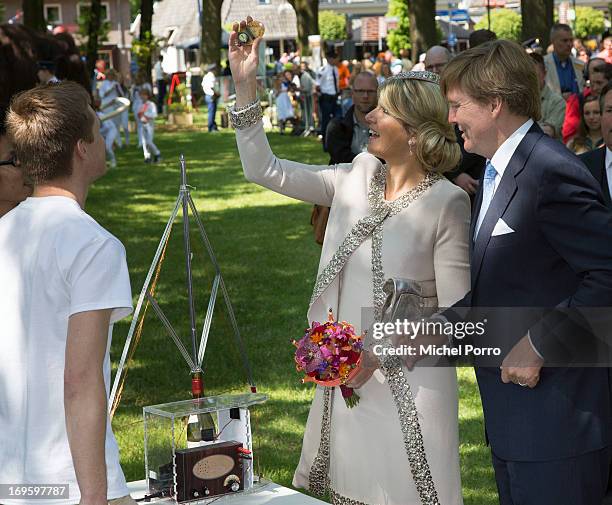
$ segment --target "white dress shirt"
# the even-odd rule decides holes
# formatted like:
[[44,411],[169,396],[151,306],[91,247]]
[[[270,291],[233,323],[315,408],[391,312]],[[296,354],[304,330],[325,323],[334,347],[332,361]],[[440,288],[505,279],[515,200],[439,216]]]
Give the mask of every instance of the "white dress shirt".
[[327,62],[320,70],[318,74],[316,83],[320,88],[322,94],[333,95],[337,95],[339,91],[339,76],[338,69]]
[[490,161],[497,173],[495,178],[494,193],[497,189],[500,181],[516,149],[534,123],[533,119],[529,119],[522,125],[499,147]]
[[612,196],[612,151],[608,148],[606,148],[605,164],[607,180],[608,184],[608,189],[610,193],[611,198]]
[[[496,173],[492,198],[493,198],[505,171],[516,149],[525,136],[528,131],[534,123],[532,119],[528,119],[525,123],[518,128],[514,133],[507,138],[497,150],[489,162],[490,162],[495,169]],[[479,213],[476,224],[475,230],[479,230],[481,224],[485,216]],[[485,214],[488,207],[485,209]],[[474,236],[475,241],[476,236]]]
[[[505,171],[512,157],[518,146],[534,123],[533,119],[528,119],[525,123],[518,128],[498,149],[490,161],[497,173],[495,178],[494,191],[493,195],[497,189]],[[531,337],[528,330],[527,337],[532,348],[539,358],[543,359],[541,353],[536,349],[531,340]],[[479,216],[479,220],[481,220],[481,216]]]

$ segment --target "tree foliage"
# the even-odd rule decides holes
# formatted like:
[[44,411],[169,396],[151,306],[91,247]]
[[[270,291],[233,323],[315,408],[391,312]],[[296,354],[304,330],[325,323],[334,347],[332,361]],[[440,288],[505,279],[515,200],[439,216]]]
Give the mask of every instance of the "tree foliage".
[[141,75],[145,78],[147,82],[151,82],[152,66],[152,53],[155,46],[155,40],[152,34],[153,0],[140,0],[140,26],[138,43],[135,49],[133,41],[133,51],[135,51],[137,56],[137,61]]
[[319,33],[318,17],[319,15],[319,0],[288,0],[289,4],[294,8],[297,20],[298,44],[298,48],[302,55],[310,55],[310,50],[308,40],[308,35],[315,35]]
[[223,0],[203,0],[201,24],[202,23],[200,50],[201,61],[204,66],[211,64],[216,64],[220,69],[220,57],[222,32],[221,11]]
[[35,31],[43,33],[47,32],[44,14],[43,0],[22,0],[23,22],[25,26]]
[[387,44],[391,51],[397,55],[401,49],[408,49],[411,47],[410,40],[410,25],[408,5],[407,0],[390,0],[388,8],[387,16],[397,18],[397,26],[388,32],[387,37]]
[[4,22],[5,8],[4,4],[2,3],[0,3],[0,23]]
[[407,0],[410,18],[410,37],[412,48],[411,54],[413,61],[417,61],[419,54],[425,51],[430,47],[439,43],[439,39],[435,21],[436,3],[429,0]]
[[103,13],[101,0],[92,0],[91,5],[81,5],[80,10],[80,15],[78,20],[79,30],[79,34],[85,40],[84,44],[86,51],[87,71],[88,75],[93,75],[96,61],[98,57],[98,48],[101,42],[107,41],[110,23],[103,20]]
[[548,47],[549,41],[550,29],[554,22],[554,0],[521,0],[521,7],[522,29],[521,40],[527,40],[534,37],[539,38],[542,47]]
[[[498,38],[503,39],[507,39],[519,42],[521,39],[522,24],[521,15],[514,11],[509,9],[496,9],[491,12],[491,25],[490,29],[496,33]],[[475,26],[475,30],[488,28],[488,22],[487,17],[485,14]]]
[[346,24],[346,17],[339,13],[332,11],[320,11],[318,22],[320,35],[323,40],[341,40],[346,39],[347,35]]
[[[77,21],[78,25],[78,33],[83,42],[83,46],[86,47],[90,35],[91,23],[91,10],[90,5],[81,5],[80,10],[80,15]],[[100,24],[97,31],[98,35],[97,39],[99,44],[108,40],[108,35],[111,28],[110,22],[105,20],[104,11],[104,7],[102,4],[100,15]]]
[[590,7],[583,7],[576,7],[576,16],[574,28],[574,35],[579,38],[583,39],[602,34],[605,30],[605,17],[603,12]]

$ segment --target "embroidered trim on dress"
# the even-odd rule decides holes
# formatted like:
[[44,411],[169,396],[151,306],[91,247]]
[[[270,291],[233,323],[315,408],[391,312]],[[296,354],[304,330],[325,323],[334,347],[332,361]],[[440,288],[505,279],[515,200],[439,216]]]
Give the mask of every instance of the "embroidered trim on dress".
[[331,416],[331,411],[333,399],[333,392],[334,388],[325,387],[323,391],[323,413],[322,418],[320,444],[317,455],[314,460],[309,473],[309,491],[319,496],[324,497],[329,487],[330,446]]
[[[382,319],[382,309],[385,299],[383,288],[385,279],[382,260],[383,226],[384,220],[400,212],[407,207],[443,177],[438,174],[428,172],[423,180],[414,188],[392,202],[385,202],[384,196],[387,168],[383,165],[371,178],[368,199],[372,213],[356,223],[317,279],[310,302],[311,306],[340,272],[352,254],[371,233],[372,237],[372,266],[374,315],[376,322]],[[381,363],[381,369],[388,381],[391,393],[397,408],[406,451],[414,481],[422,504],[427,505],[439,505],[437,495],[427,460],[415,402],[408,382],[404,376],[400,359],[395,356],[387,356]],[[323,497],[330,486],[329,477],[330,455],[331,407],[333,388],[325,388],[320,446],[309,475],[309,490]],[[345,505],[367,505],[364,503],[349,499],[336,493],[330,489],[332,504]]]
[[364,502],[348,498],[339,494],[332,489],[330,489],[330,497],[332,505],[369,505]]

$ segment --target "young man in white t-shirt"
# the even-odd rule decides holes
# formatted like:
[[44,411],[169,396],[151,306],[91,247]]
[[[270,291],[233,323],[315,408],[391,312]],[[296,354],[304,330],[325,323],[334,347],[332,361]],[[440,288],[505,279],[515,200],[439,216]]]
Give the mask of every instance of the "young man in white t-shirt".
[[[0,219],[0,483],[7,484],[68,484],[70,494],[62,500],[38,498],[32,503],[102,505],[110,501],[123,504],[132,503],[120,465],[118,447],[111,430],[107,409],[110,368],[109,350],[113,323],[129,314],[133,308],[124,246],[83,210],[90,185],[106,172],[104,141],[99,130],[99,120],[89,104],[89,97],[81,86],[67,81],[59,84],[42,86],[22,93],[14,99],[6,121],[7,131],[22,168],[34,184],[34,194]],[[3,495],[1,503],[31,503],[23,496],[13,501]]]

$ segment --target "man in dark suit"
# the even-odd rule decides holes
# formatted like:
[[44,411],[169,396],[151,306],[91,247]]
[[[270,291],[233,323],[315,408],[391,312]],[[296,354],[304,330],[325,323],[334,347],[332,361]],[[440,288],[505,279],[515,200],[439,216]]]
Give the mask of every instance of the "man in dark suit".
[[[606,145],[597,149],[583,154],[579,156],[597,181],[601,188],[605,204],[608,208],[612,208],[612,82],[602,88],[599,100],[601,113],[601,129],[603,138]],[[612,503],[612,464],[610,470],[606,503]],[[609,371],[612,385],[612,368]]]
[[580,158],[593,175],[601,187],[605,204],[612,209],[612,82],[604,87],[600,95],[601,125],[601,130],[604,141],[606,145],[595,150],[580,155]]
[[612,306],[612,212],[606,208],[600,188],[578,159],[561,144],[545,135],[536,123],[540,115],[540,94],[534,65],[518,44],[500,39],[462,53],[449,63],[442,74],[441,88],[449,101],[449,120],[460,128],[466,150],[487,158],[487,165],[476,196],[470,234],[471,256],[471,291],[456,305],[487,312],[499,319],[513,308],[537,308],[538,318],[510,318],[487,334],[503,342],[508,351],[499,367],[476,366],[476,371],[501,505],[596,505],[602,502],[607,484],[612,425],[612,406],[607,368],[550,366],[581,337],[561,310]]

